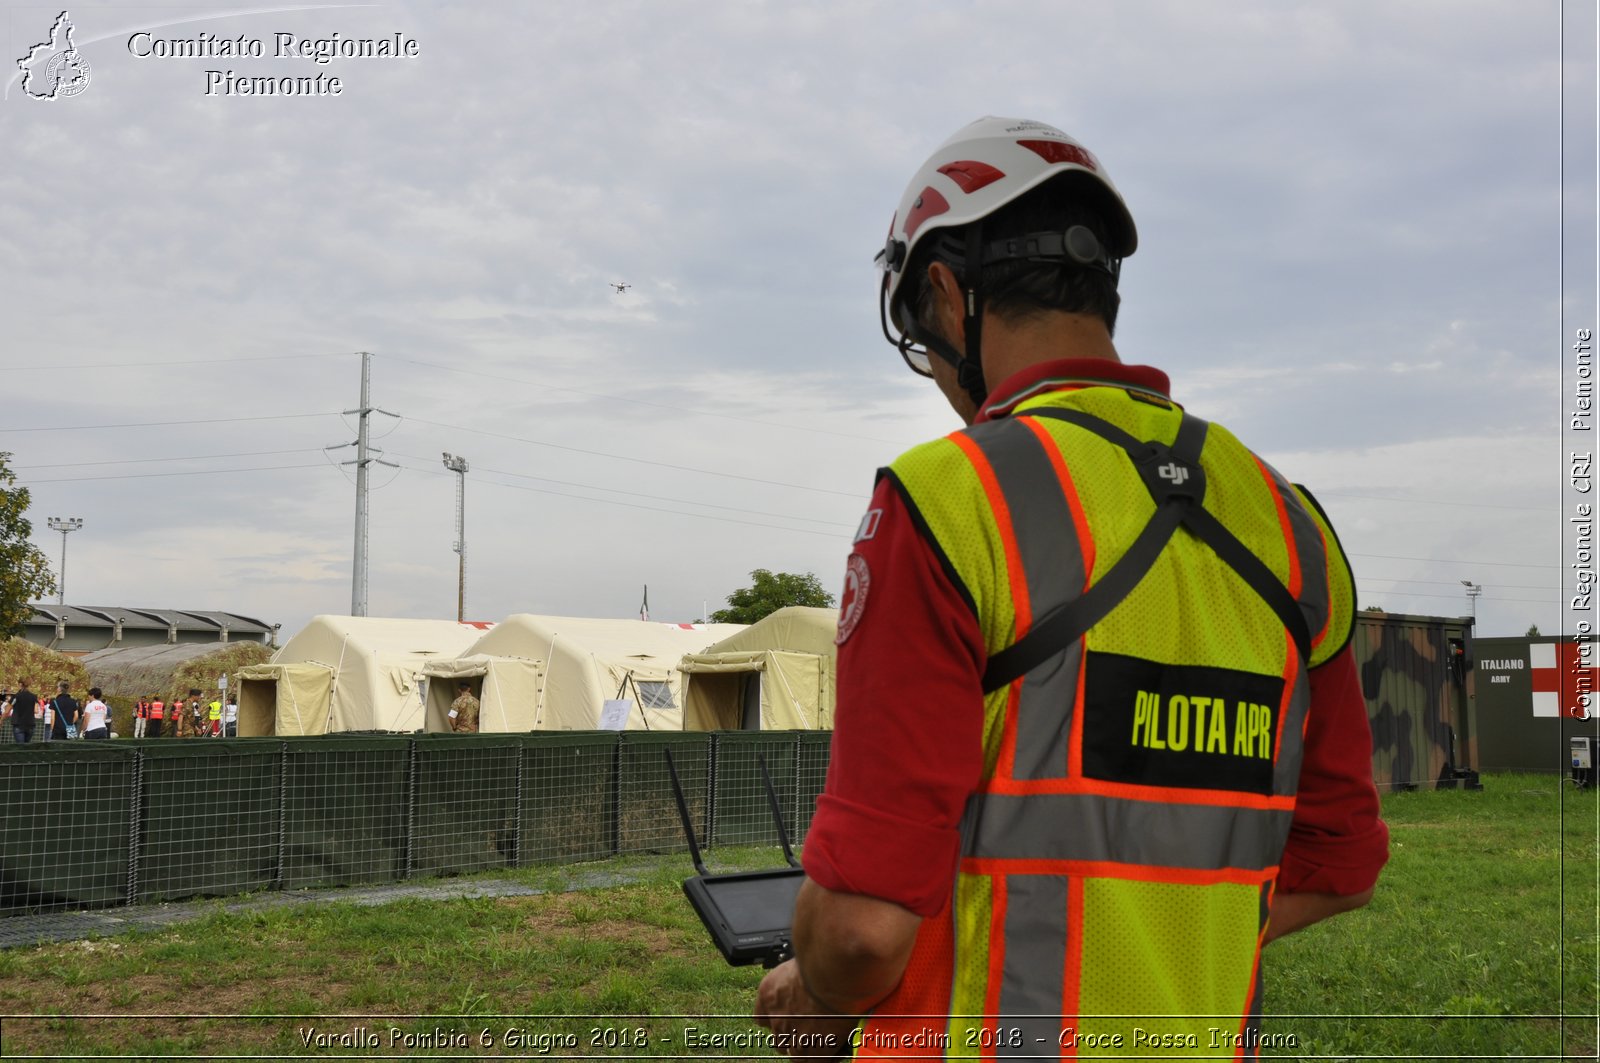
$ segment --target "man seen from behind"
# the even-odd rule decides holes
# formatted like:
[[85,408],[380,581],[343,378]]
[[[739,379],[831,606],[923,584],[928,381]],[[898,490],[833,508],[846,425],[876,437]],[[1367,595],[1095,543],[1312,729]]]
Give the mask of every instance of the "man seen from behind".
[[448,716],[452,731],[459,733],[476,733],[479,729],[479,719],[480,705],[478,699],[473,696],[470,684],[463,682],[458,684],[458,696],[452,703]]
[[1123,362],[1112,341],[1122,261],[1137,247],[1135,223],[1100,160],[1070,136],[1041,122],[986,117],[957,132],[921,167],[906,190],[879,258],[882,329],[912,369],[933,380],[967,427],[907,452],[882,472],[848,560],[838,633],[838,702],[828,779],[807,837],[793,931],[795,956],[763,979],[756,1014],[796,1054],[1028,1056],[1134,1052],[1146,1056],[1255,1058],[1262,998],[1260,947],[1273,938],[1366,903],[1388,851],[1371,772],[1371,736],[1349,642],[1354,624],[1354,579],[1330,525],[1316,504],[1232,436],[1179,406],[1162,369]]
[[30,742],[33,736],[38,698],[29,688],[30,680],[25,678],[18,681],[18,689],[11,697],[11,720],[16,744],[24,744]]

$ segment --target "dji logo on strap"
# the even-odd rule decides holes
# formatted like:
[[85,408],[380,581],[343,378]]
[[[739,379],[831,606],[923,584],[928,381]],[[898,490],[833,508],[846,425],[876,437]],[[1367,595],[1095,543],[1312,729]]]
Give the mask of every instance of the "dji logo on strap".
[[1170,462],[1157,468],[1157,474],[1163,479],[1169,481],[1175,486],[1180,486],[1189,478],[1189,472],[1187,468],[1174,462]]

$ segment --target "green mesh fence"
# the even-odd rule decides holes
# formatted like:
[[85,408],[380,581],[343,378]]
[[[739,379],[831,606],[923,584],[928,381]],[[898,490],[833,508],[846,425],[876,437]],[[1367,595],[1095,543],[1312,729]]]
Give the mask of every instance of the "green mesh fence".
[[688,849],[673,793],[664,751],[671,751],[697,837],[705,839],[709,828],[711,732],[622,732],[618,752],[618,803],[616,852],[670,852]]
[[413,781],[409,875],[438,875],[471,872],[509,866],[515,861],[520,740],[514,737],[451,734],[420,736],[412,741]]
[[0,752],[0,900],[0,910],[7,911],[127,903],[130,889],[129,872],[135,810],[135,758],[129,753],[100,743],[59,743],[8,747]]
[[798,752],[797,732],[724,732],[715,736],[715,755],[712,845],[778,845],[777,829],[759,768],[763,759],[792,845],[795,838]]
[[801,842],[825,774],[829,735],[805,732],[723,733],[574,732],[561,734],[338,736],[295,738],[81,741],[0,748],[0,914],[142,903],[261,890],[382,883],[510,866],[601,859],[624,853],[684,851],[686,844],[666,765],[666,750],[675,760],[697,835],[705,845],[774,845],[777,837],[756,764],[764,756],[795,846]]
[[280,887],[287,889],[393,882],[405,876],[411,777],[411,742],[391,737],[321,737],[284,740],[281,789],[283,829],[280,840]]
[[246,892],[276,885],[278,863],[280,750],[277,745],[235,740],[197,742],[165,742],[146,740],[135,743],[140,761],[138,859],[134,867],[135,901],[146,902]]
[[825,784],[830,754],[832,732],[797,732],[798,753],[796,806],[797,810],[795,823],[791,828],[791,836],[795,839],[803,838],[809,830],[815,811],[817,799],[822,792]]
[[553,735],[523,745],[518,864],[586,861],[609,857],[614,853],[617,824],[617,756],[620,736],[616,731]]

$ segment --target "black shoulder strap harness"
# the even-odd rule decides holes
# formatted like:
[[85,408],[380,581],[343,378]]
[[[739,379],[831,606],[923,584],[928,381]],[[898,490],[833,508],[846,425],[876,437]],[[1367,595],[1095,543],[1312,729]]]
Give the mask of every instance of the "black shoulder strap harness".
[[989,658],[982,684],[986,693],[1002,688],[1078,640],[1127,597],[1149,571],[1181,524],[1202,540],[1250,586],[1282,620],[1303,660],[1310,660],[1310,627],[1297,602],[1268,566],[1204,507],[1205,477],[1199,461],[1209,424],[1184,412],[1176,438],[1171,446],[1140,440],[1097,416],[1074,410],[1048,408],[1027,410],[1017,416],[1048,417],[1078,425],[1125,449],[1157,505],[1155,513],[1127,550],[1103,577],[1079,597],[1050,611],[1019,641]]

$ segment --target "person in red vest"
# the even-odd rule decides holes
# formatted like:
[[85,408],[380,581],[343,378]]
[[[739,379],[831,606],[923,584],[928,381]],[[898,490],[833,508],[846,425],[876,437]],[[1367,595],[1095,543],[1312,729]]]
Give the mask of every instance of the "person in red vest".
[[148,709],[148,726],[144,736],[151,738],[158,738],[162,736],[163,723],[166,713],[166,706],[163,700],[158,696],[150,701]]

